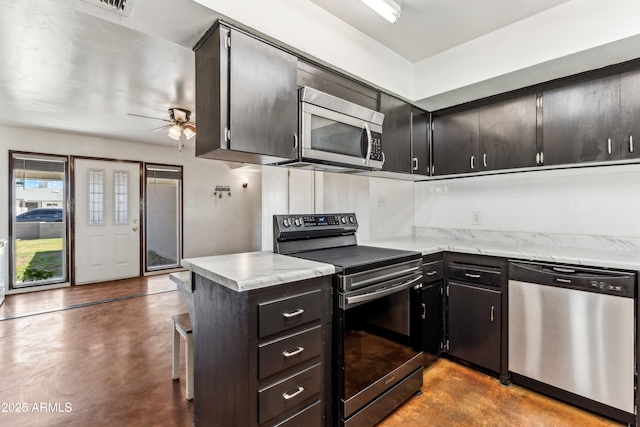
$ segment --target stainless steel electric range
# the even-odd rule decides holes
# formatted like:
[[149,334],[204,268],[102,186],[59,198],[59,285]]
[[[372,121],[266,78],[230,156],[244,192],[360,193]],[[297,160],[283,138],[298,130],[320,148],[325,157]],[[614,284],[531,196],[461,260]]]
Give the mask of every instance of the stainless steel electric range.
[[371,427],[418,391],[422,385],[422,353],[418,348],[419,337],[411,337],[411,323],[420,319],[411,312],[410,288],[422,286],[422,255],[416,252],[358,245],[356,235],[358,224],[354,213],[338,214],[274,215],[274,252],[315,261],[332,264],[337,268],[334,277],[333,381],[334,425]]

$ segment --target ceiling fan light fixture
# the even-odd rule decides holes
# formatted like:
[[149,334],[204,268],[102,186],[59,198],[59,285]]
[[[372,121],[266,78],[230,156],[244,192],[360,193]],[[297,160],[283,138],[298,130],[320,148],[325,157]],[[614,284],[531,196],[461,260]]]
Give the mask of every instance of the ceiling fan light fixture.
[[189,140],[194,137],[196,133],[195,128],[193,125],[186,125],[183,130],[185,136],[187,140]]
[[392,0],[360,0],[389,22],[393,24],[399,19],[401,12],[401,6]]
[[180,126],[176,124],[175,124],[171,126],[170,125],[168,132],[168,136],[173,139],[177,141],[181,138],[180,137],[182,130]]

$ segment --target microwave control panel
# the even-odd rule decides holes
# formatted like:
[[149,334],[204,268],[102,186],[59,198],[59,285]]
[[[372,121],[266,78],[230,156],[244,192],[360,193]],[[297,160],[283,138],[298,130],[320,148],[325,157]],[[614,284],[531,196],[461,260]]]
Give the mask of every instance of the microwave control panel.
[[371,160],[382,161],[383,157],[382,152],[382,148],[381,144],[382,134],[377,132],[371,132],[372,142],[372,149],[370,157]]

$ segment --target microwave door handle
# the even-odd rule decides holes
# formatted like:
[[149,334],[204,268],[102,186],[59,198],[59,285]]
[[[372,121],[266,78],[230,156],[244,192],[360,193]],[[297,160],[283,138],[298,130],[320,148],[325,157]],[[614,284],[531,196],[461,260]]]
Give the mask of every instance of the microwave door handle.
[[370,129],[369,124],[365,122],[363,127],[365,132],[366,132],[367,142],[367,150],[366,155],[364,159],[364,164],[367,165],[369,164],[372,148],[372,137]]

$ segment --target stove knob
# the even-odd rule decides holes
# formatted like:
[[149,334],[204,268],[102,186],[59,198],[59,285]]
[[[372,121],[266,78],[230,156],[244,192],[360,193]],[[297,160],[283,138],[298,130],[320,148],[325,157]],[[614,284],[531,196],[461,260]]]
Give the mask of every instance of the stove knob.
[[300,227],[301,226],[301,222],[300,218],[295,218],[294,223],[296,227]]
[[282,225],[286,228],[289,228],[291,224],[290,220],[287,218],[286,218],[282,221]]
[[349,220],[351,224],[355,224],[356,222],[356,220],[354,216],[350,216],[349,219]]
[[347,218],[344,216],[343,215],[340,219],[342,223],[342,224],[346,224],[347,222]]

